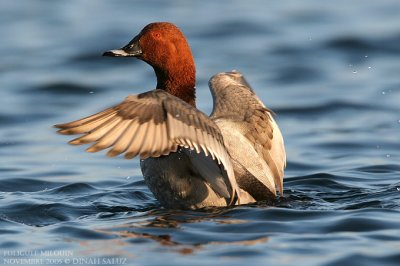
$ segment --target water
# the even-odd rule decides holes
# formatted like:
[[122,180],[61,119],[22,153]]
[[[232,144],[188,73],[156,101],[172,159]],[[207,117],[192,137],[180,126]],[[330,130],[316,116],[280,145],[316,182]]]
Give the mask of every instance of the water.
[[[0,260],[0,264],[51,265],[87,264],[128,265],[400,265],[400,78],[400,4],[396,1],[329,2],[313,1],[292,2],[280,1],[196,1],[2,1],[0,11],[0,76]],[[188,38],[196,60],[198,79],[198,107],[207,113],[211,111],[211,97],[207,87],[208,78],[217,72],[235,69],[242,71],[265,103],[275,111],[286,142],[288,161],[284,185],[284,195],[271,206],[261,203],[255,205],[197,211],[166,210],[160,207],[142,180],[138,160],[108,159],[103,154],[86,154],[83,147],[73,147],[65,144],[70,138],[55,134],[52,124],[70,121],[95,112],[119,102],[130,93],[138,93],[155,87],[153,70],[142,62],[133,59],[105,58],[100,56],[103,51],[122,46],[145,25],[153,21],[172,21],[180,26]]]

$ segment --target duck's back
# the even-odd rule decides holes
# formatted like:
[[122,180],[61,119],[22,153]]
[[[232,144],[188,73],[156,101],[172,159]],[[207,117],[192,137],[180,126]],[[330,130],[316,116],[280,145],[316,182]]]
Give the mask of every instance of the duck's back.
[[231,157],[236,179],[239,186],[250,194],[257,200],[263,200],[275,198],[276,194],[276,186],[282,195],[283,179],[283,171],[286,164],[286,158],[283,140],[281,133],[271,113],[255,94],[240,72],[235,71],[217,74],[211,78],[209,84],[214,100],[214,107],[211,117],[219,127],[224,138],[225,145]]

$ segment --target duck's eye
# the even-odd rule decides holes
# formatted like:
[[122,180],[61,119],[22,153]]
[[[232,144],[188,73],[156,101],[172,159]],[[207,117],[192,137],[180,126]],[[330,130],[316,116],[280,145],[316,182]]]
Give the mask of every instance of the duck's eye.
[[160,33],[154,33],[154,35],[153,36],[158,39],[161,37]]

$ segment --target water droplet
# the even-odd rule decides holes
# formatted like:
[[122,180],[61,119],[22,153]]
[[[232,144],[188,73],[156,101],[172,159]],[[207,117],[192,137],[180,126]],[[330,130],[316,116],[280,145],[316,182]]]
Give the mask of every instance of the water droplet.
[[363,56],[366,58],[368,58],[368,55]]
[[132,177],[128,176],[127,177],[126,179],[130,179]]
[[387,93],[384,91],[382,91],[382,95],[385,95]]
[[93,94],[95,92],[91,91],[90,90],[89,94]]
[[355,70],[352,71],[353,74],[357,74],[357,71]]
[[398,190],[396,191],[400,191],[400,187],[395,188]]
[[370,66],[368,66],[368,69],[372,69],[372,67]]
[[389,158],[392,156],[389,154],[387,154],[386,157]]
[[400,123],[400,119],[399,118],[398,123]]

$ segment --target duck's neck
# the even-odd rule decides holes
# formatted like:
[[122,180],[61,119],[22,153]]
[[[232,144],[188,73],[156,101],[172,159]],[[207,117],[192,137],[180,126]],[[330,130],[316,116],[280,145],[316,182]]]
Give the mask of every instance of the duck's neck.
[[171,67],[169,67],[162,69],[158,69],[154,68],[157,78],[157,89],[162,89],[186,102],[195,107],[195,69],[193,59],[192,59],[187,63],[178,62]]

